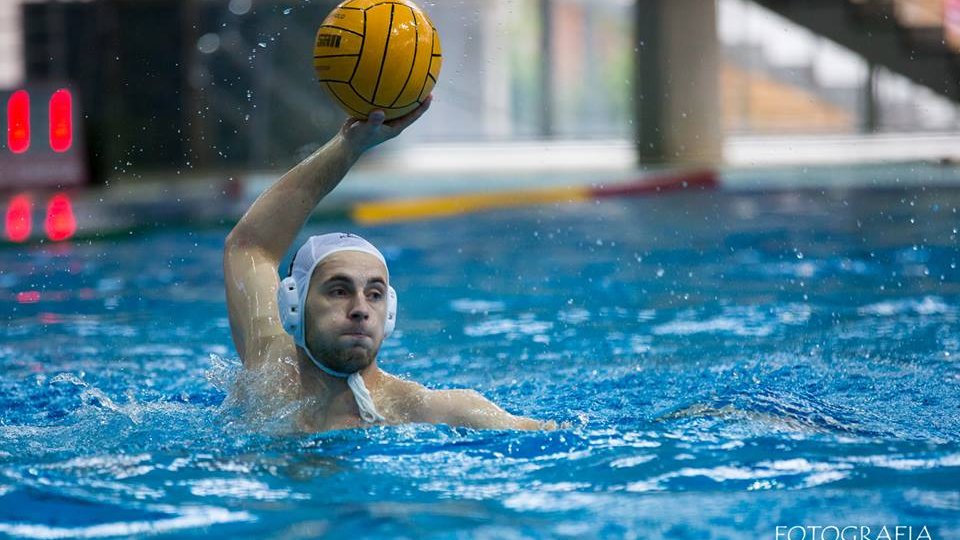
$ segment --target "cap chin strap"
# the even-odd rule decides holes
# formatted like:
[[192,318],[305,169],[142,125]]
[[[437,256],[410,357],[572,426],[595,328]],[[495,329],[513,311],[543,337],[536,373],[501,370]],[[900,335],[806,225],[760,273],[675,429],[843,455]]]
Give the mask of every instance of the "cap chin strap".
[[317,360],[304,344],[303,349],[314,364],[325,373],[334,377],[347,379],[348,386],[352,392],[359,408],[359,413],[362,420],[368,423],[383,422],[387,420],[376,409],[373,399],[362,378],[359,371],[349,374],[333,370]]

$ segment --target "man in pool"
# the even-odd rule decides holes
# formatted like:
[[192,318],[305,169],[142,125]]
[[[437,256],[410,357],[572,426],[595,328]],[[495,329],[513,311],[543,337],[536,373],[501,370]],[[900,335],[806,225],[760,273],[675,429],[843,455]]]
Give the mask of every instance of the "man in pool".
[[488,429],[555,429],[557,424],[511,415],[473,390],[433,390],[386,373],[376,363],[382,340],[392,331],[396,313],[396,298],[384,257],[375,247],[356,235],[337,233],[311,237],[297,252],[288,277],[280,281],[277,267],[315,206],[336,187],[363,152],[401,133],[429,108],[430,97],[419,108],[404,117],[386,122],[382,111],[374,111],[366,121],[348,120],[327,144],[286,173],[253,203],[226,239],[224,258],[225,284],[232,336],[246,371],[256,373],[277,382],[275,391],[280,405],[299,404],[295,425],[303,431],[321,431],[377,424],[432,423]]

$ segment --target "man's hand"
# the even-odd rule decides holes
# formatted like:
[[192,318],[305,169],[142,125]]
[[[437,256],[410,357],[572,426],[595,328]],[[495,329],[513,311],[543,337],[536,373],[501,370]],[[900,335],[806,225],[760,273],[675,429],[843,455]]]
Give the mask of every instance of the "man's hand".
[[398,135],[427,111],[432,101],[432,94],[425,99],[421,105],[406,115],[386,122],[384,111],[378,109],[371,112],[366,120],[351,118],[346,121],[339,132],[356,157],[367,150]]

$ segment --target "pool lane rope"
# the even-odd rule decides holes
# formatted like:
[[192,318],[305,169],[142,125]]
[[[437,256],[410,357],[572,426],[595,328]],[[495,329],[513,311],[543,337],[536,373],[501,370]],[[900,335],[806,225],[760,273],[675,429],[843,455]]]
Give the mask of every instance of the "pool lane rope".
[[533,189],[510,190],[490,193],[475,193],[366,202],[358,203],[352,208],[351,218],[358,223],[368,225],[454,216],[479,211],[538,205],[582,202],[602,198],[654,194],[687,189],[710,189],[718,185],[716,172],[705,170],[642,179],[631,182],[597,186],[570,186]]

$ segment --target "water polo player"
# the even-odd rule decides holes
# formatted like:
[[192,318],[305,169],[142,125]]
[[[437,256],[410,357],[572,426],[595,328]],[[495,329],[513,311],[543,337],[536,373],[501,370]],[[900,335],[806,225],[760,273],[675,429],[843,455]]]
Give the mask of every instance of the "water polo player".
[[287,277],[280,281],[278,267],[307,218],[322,198],[335,188],[364,151],[401,133],[429,108],[429,97],[418,109],[396,120],[385,121],[382,111],[374,111],[366,122],[350,118],[333,139],[270,186],[252,205],[227,237],[224,256],[225,285],[232,336],[245,369],[280,376],[268,378],[278,383],[271,391],[279,404],[299,404],[295,420],[299,430],[320,431],[377,424],[436,423],[477,428],[508,429],[553,429],[557,424],[511,415],[472,390],[433,390],[386,373],[376,364],[380,345],[393,329],[396,315],[396,297],[384,256],[372,245],[354,234],[336,233],[310,237],[297,252]]

